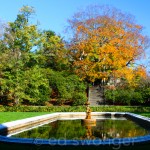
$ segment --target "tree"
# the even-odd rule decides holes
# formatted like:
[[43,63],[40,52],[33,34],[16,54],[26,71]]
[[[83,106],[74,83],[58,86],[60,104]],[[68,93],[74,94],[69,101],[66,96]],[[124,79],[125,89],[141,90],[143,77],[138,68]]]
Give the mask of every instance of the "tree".
[[5,47],[6,47],[4,42],[3,44],[4,33],[6,28],[7,28],[7,24],[6,24],[2,21],[0,19],[0,50],[1,52],[4,51]]
[[14,22],[10,22],[8,27],[7,27],[4,35],[4,39],[3,42],[5,43],[6,47],[6,48],[10,49],[15,52],[16,51],[25,52],[29,52],[33,50],[38,43],[39,41],[39,37],[40,35],[37,29],[37,26],[35,25],[30,25],[28,21],[30,15],[32,15],[32,11],[30,10],[30,6],[29,8],[25,6],[20,10],[22,10],[17,16],[16,20]]
[[27,6],[27,7],[24,6],[19,13],[15,21],[8,23],[8,26],[6,27],[2,36],[0,34],[0,104],[9,104],[10,101],[12,105],[19,104],[17,105],[26,104],[42,105],[51,98],[58,99],[58,102],[62,103],[68,101],[68,100],[75,105],[83,104],[86,100],[85,86],[83,81],[81,83],[79,78],[71,72],[69,72],[69,63],[67,55],[67,51],[63,40],[60,36],[56,35],[53,31],[49,30],[39,31],[36,25],[30,23],[29,19],[32,14],[32,7]]
[[41,34],[41,44],[39,46],[37,53],[42,55],[43,57],[44,55],[45,63],[45,67],[49,67],[55,70],[60,71],[64,70],[68,68],[68,64],[67,51],[66,49],[62,38],[54,33],[53,31],[49,30],[44,30]]
[[86,79],[93,82],[98,79],[102,80],[107,79],[107,80],[115,76],[115,78],[124,78],[128,73],[128,76],[133,75],[133,70],[136,70],[134,64],[135,61],[140,58],[144,55],[144,51],[146,47],[148,42],[148,38],[142,34],[143,27],[135,23],[133,19],[127,15],[122,13],[116,9],[104,6],[90,6],[86,8],[86,9],[75,14],[72,19],[69,20],[69,30],[71,30],[72,35],[69,48],[70,48],[70,55],[74,65],[75,71],[82,79]]
[[31,18],[29,17],[35,14],[35,12],[34,7],[26,5],[24,6],[20,9],[20,13],[23,14],[23,17],[24,15],[28,23],[28,19]]
[[[2,47],[0,50],[0,56],[1,54],[0,61],[0,95],[4,100],[8,100],[9,98],[7,97],[11,97],[12,101],[19,104],[22,99],[23,92],[26,87],[21,83],[23,83],[24,71],[33,66],[25,65],[27,64],[31,64],[31,62],[30,62],[33,57],[32,52],[34,48],[37,44],[39,40],[39,33],[36,25],[30,25],[25,15],[26,13],[22,11],[22,12],[18,14],[16,19],[14,22],[10,22],[5,31],[3,35],[3,38],[1,38],[0,43],[2,43],[0,46]],[[28,12],[28,18],[29,16],[30,12],[29,14]]]

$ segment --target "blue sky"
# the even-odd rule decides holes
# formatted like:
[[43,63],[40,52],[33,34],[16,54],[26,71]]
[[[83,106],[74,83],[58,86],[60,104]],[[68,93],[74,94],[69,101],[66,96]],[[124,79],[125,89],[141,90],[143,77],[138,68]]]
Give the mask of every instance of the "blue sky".
[[[32,6],[35,8],[36,12],[36,16],[34,16],[34,23],[38,20],[40,23],[40,28],[45,29],[49,29],[54,31],[58,34],[64,35],[63,31],[67,21],[77,10],[88,5],[93,4],[98,4],[102,5],[105,4],[113,6],[117,8],[126,13],[128,13],[134,15],[137,23],[145,27],[144,33],[150,37],[150,15],[149,17],[150,11],[150,0],[0,0],[0,20],[5,21],[3,22],[13,21],[15,20],[19,10],[23,5],[27,5]],[[144,61],[147,63],[147,60]],[[146,51],[148,52],[150,49]]]
[[68,18],[70,18],[77,10],[90,4],[106,4],[111,5],[123,11],[131,14],[135,16],[137,23],[143,25],[145,28],[145,33],[149,35],[150,35],[150,15],[149,17],[150,11],[150,0],[0,0],[0,19],[7,22],[10,21],[14,21],[20,8],[24,5],[28,5],[34,7],[36,11],[36,16],[34,16],[34,20],[38,20],[40,23],[41,28],[45,29],[49,29],[53,30],[57,33],[62,33],[66,24]]

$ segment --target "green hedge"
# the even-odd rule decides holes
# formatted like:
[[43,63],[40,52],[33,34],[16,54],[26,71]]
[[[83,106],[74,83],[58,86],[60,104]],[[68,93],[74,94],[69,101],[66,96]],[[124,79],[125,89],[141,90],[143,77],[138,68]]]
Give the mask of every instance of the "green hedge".
[[147,101],[146,100],[150,95],[146,94],[149,93],[145,91],[145,92],[133,90],[134,89],[118,89],[114,90],[106,90],[105,92],[105,96],[107,103],[107,104],[124,105],[141,105],[146,104]]
[[[20,106],[16,107],[4,106],[0,106],[0,112],[84,112],[86,111],[86,107],[84,106],[53,106],[49,107],[45,106]],[[140,112],[138,113],[143,112],[150,112],[150,107],[135,106],[131,107],[133,106],[101,106],[97,107],[91,107],[92,111],[95,112]]]

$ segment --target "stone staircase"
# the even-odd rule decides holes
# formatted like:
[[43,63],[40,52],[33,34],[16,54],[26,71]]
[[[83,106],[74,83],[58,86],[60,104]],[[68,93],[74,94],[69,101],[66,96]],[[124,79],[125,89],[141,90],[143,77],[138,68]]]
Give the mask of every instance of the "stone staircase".
[[89,88],[89,93],[88,100],[90,104],[90,106],[93,106],[104,105],[104,102],[103,89],[98,86],[94,86]]

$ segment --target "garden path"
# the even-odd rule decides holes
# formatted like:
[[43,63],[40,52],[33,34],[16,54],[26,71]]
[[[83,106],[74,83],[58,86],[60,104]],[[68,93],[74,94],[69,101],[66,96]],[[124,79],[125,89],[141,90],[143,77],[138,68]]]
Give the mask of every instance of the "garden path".
[[103,91],[102,87],[98,86],[93,86],[89,88],[89,96],[88,100],[90,104],[90,106],[95,106],[104,105],[104,100]]

